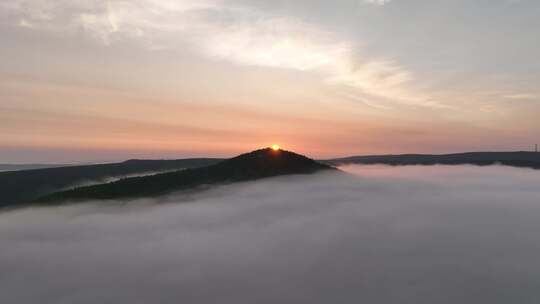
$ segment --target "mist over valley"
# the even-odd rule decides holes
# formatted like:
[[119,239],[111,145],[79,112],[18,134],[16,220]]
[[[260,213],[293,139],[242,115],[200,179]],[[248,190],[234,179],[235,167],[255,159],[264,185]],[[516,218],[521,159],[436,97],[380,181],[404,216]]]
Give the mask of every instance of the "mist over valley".
[[343,172],[322,172],[312,175],[292,175],[216,187],[203,192],[171,194],[157,199],[139,199],[129,203],[92,201],[70,206],[24,208],[0,213],[0,281],[5,292],[0,293],[1,303],[86,303],[105,302],[128,303],[236,303],[241,302],[274,303],[278,302],[311,303],[347,302],[398,303],[536,303],[539,299],[540,270],[537,261],[540,254],[540,241],[536,235],[540,227],[540,194],[537,190],[540,178],[536,170],[496,166],[416,166],[350,165],[338,168]]

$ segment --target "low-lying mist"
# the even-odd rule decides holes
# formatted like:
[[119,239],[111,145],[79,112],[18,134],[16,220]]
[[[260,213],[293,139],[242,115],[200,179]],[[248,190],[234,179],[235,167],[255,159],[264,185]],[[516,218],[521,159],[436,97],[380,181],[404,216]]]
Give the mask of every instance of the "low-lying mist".
[[507,167],[441,166],[422,167],[348,166],[341,168],[349,174],[332,172],[308,176],[289,176],[214,188],[202,193],[173,195],[161,200],[140,200],[127,205],[120,202],[91,202],[82,205],[25,209],[0,213],[0,303],[184,303],[300,303],[439,303],[540,303],[540,171]]

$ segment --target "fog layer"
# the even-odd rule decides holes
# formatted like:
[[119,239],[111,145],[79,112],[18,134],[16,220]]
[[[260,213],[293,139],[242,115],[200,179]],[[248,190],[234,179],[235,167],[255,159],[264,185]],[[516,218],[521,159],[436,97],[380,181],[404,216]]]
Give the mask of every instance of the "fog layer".
[[142,200],[129,205],[98,202],[66,207],[35,208],[0,213],[0,303],[224,303],[412,303],[540,303],[540,171],[503,167],[443,166],[421,167],[350,166],[342,168],[350,174],[327,173],[310,176],[291,176],[216,188],[187,198],[180,194],[166,198],[171,204],[156,204],[151,200]]

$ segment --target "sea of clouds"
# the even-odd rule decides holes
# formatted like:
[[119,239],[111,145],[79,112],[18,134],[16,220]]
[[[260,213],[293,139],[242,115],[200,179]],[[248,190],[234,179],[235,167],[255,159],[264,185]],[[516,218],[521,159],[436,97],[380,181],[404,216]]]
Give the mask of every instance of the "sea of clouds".
[[325,173],[308,176],[289,176],[214,188],[205,192],[173,195],[157,200],[141,200],[126,204],[122,202],[93,202],[72,206],[22,209],[0,213],[0,304],[61,303],[300,303],[439,303],[540,303],[540,171],[497,166],[436,166],[424,167],[348,166],[341,168],[348,173]]

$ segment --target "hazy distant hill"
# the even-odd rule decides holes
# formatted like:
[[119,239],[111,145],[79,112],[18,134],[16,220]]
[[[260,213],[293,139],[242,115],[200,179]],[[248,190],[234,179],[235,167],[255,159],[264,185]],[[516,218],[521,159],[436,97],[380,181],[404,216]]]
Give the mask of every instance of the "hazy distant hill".
[[449,154],[440,155],[418,154],[390,155],[358,156],[328,160],[323,162],[334,165],[343,164],[375,164],[400,165],[434,165],[438,164],[453,165],[469,164],[482,166],[489,165],[498,164],[517,167],[524,167],[536,169],[540,169],[540,153],[530,152],[471,152],[467,153]]
[[283,150],[275,151],[271,149],[263,149],[248,153],[205,167],[141,177],[128,178],[105,184],[77,188],[49,195],[39,201],[44,202],[53,202],[69,200],[106,199],[115,199],[134,198],[156,196],[180,190],[192,189],[201,186],[214,184],[253,180],[274,176],[292,174],[310,174],[322,170],[329,170],[334,168],[317,162],[304,156]]
[[69,166],[71,165],[63,164],[0,164],[0,172],[11,171],[27,170],[38,169],[52,168]]
[[220,159],[200,158],[195,159],[165,160],[130,160],[120,163],[63,167],[31,170],[0,172],[0,207],[11,206],[21,203],[25,203],[47,194],[69,188],[79,184],[98,183],[103,183],[109,178],[118,178],[130,175],[160,172],[205,166],[213,164],[220,161]]

